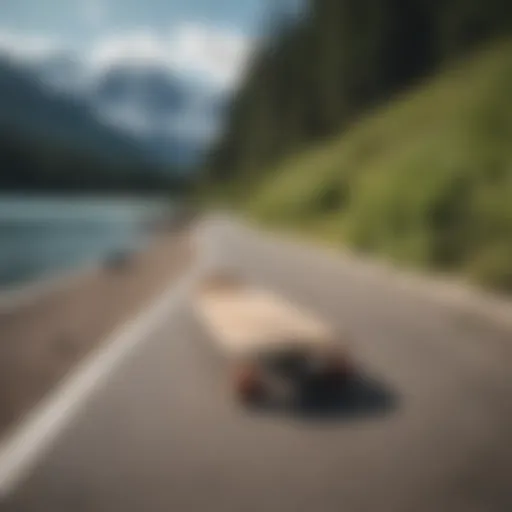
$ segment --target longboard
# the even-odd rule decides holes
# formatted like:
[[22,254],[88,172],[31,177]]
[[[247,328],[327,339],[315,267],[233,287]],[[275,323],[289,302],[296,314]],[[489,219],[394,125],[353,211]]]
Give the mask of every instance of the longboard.
[[197,291],[195,299],[196,311],[213,336],[220,349],[228,356],[246,355],[275,348],[288,343],[301,344],[307,346],[314,346],[331,343],[334,337],[333,330],[315,315],[264,289],[229,279],[208,279]]

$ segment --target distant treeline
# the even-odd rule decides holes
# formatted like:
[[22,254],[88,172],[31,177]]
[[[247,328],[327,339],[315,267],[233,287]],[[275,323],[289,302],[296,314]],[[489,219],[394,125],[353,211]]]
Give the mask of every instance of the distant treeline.
[[298,21],[281,25],[275,33],[270,35],[254,58],[245,82],[233,102],[225,135],[213,150],[208,161],[207,172],[213,182],[228,182],[233,178],[247,182],[261,175],[261,170],[317,140],[336,134],[350,126],[362,113],[384,101],[441,66],[463,56],[483,41],[508,32],[512,25],[512,1],[506,0],[308,0],[305,15]]
[[0,130],[0,191],[5,192],[13,191],[77,193],[84,192],[125,192],[138,193],[170,191],[179,193],[185,189],[187,183],[178,177],[172,170],[164,169],[140,160],[134,160],[130,163],[118,163],[115,159],[93,154],[88,151],[81,151],[51,139],[45,140],[40,137],[31,137],[14,130]]

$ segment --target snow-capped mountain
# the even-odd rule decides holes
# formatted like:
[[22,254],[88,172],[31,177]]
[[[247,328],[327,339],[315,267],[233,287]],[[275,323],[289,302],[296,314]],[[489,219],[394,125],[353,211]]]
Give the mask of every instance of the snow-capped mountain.
[[180,163],[192,163],[199,157],[202,150],[217,132],[225,100],[221,94],[202,87],[198,84],[153,65],[137,65],[121,64],[110,68],[97,76],[88,93],[88,100],[97,113],[105,122],[136,135],[146,142],[159,158],[166,160],[175,158]]
[[80,96],[87,92],[90,85],[90,79],[86,73],[83,66],[80,61],[74,58],[69,54],[62,52],[56,52],[38,60],[30,63],[30,67],[39,77],[42,84],[57,92],[62,93],[68,96]]
[[97,78],[90,91],[91,98],[95,104],[115,107],[128,105],[142,109],[149,115],[159,117],[183,110],[190,99],[187,94],[185,84],[180,83],[178,79],[167,72],[154,66],[131,66],[123,64],[108,69]]
[[79,61],[64,53],[55,53],[30,64],[30,70],[42,85],[65,98],[83,106],[103,125],[137,140],[143,148],[159,162],[188,167],[196,164],[209,143],[217,134],[226,102],[224,93],[203,85],[186,77],[173,74],[170,70],[155,64],[139,62],[121,62],[101,69],[89,70]]
[[70,93],[81,96],[98,118],[107,125],[138,138],[159,161],[188,166],[197,163],[202,153],[219,129],[219,125],[226,100],[223,94],[152,64],[134,63],[121,63],[96,72],[88,77],[80,76],[79,66],[75,66],[69,61],[51,62],[53,69],[46,69],[46,80],[55,87],[64,88]]
[[42,84],[43,79],[37,70],[24,67],[11,60],[0,57],[0,129],[5,133],[13,133],[50,142],[63,143],[70,149],[84,150],[93,155],[101,156],[120,162],[150,161],[151,157],[144,145],[136,138],[107,126],[101,122],[84,99],[60,93]]

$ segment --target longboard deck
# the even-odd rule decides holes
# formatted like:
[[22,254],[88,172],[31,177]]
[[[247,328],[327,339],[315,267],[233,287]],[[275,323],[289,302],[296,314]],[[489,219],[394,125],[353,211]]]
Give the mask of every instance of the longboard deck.
[[277,347],[290,342],[312,346],[331,343],[333,339],[333,333],[327,325],[313,314],[296,306],[276,295],[263,289],[242,284],[218,282],[220,283],[211,283],[199,289],[196,298],[196,308],[199,315],[212,333],[220,347],[227,355],[248,354]]

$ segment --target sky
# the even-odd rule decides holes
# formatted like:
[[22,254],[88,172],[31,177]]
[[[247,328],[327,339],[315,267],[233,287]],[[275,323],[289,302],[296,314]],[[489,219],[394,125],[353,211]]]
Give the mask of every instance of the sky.
[[[108,72],[128,62],[131,70],[149,64],[151,69],[156,69],[186,85],[189,90],[189,100],[181,113],[170,112],[165,125],[172,136],[207,144],[221,129],[222,115],[211,114],[210,101],[214,105],[218,98],[227,98],[235,92],[243,77],[252,53],[264,33],[266,24],[273,15],[283,12],[292,14],[304,0],[0,0],[0,55],[7,55],[32,66],[39,72],[43,82],[63,92],[80,94],[85,99]],[[140,95],[135,91],[121,105],[94,104],[102,121],[138,134],[149,133],[162,121],[140,101]]]
[[0,49],[28,59],[39,59],[60,51],[70,51],[90,69],[98,69],[124,59],[152,61],[179,71],[200,76],[220,88],[231,88],[235,86],[252,47],[258,36],[265,15],[273,0],[0,0]]

